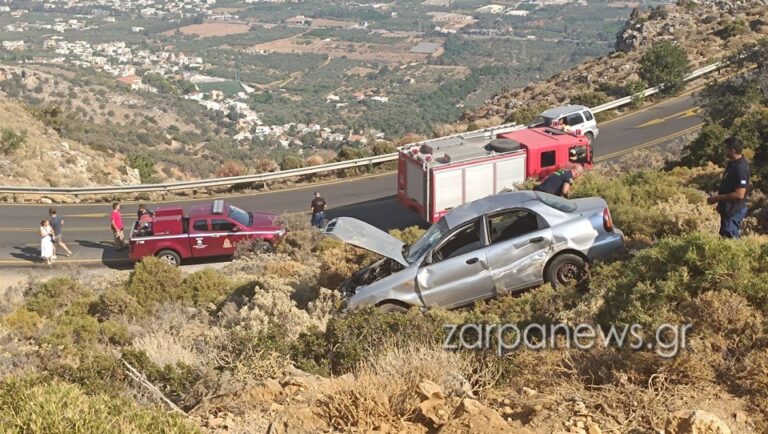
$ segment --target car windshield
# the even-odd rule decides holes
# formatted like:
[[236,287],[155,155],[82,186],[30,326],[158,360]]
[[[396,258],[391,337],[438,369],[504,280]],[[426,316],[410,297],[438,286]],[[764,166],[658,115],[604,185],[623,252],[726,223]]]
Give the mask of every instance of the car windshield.
[[539,200],[543,203],[562,212],[570,213],[576,210],[577,206],[573,201],[557,196],[542,192],[534,191],[534,193]]
[[251,218],[250,214],[238,208],[233,206],[229,206],[229,217],[233,219],[242,225],[248,227],[251,223]]
[[441,240],[444,235],[449,231],[448,226],[443,217],[438,222],[433,225],[418,239],[410,245],[404,247],[403,255],[408,263],[412,263],[416,261],[421,257],[437,243]]

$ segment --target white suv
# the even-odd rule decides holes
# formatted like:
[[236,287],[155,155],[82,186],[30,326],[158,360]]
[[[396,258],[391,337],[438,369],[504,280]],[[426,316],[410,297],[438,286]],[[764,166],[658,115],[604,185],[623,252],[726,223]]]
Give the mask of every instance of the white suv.
[[599,132],[595,118],[591,110],[587,107],[579,105],[570,105],[566,106],[554,108],[545,111],[535,118],[534,121],[527,127],[554,126],[561,125],[566,127],[571,131],[580,131],[580,134],[586,136],[591,143],[597,136]]

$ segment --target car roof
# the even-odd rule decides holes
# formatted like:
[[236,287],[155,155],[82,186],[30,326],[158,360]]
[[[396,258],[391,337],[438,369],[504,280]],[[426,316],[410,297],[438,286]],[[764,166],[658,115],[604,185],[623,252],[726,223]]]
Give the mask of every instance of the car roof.
[[558,118],[564,115],[583,110],[588,109],[586,106],[578,105],[568,105],[566,106],[558,107],[546,110],[540,115],[548,118]]
[[489,196],[461,205],[449,211],[444,217],[449,229],[452,229],[470,220],[483,215],[497,211],[519,206],[527,202],[538,199],[533,191],[514,191]]

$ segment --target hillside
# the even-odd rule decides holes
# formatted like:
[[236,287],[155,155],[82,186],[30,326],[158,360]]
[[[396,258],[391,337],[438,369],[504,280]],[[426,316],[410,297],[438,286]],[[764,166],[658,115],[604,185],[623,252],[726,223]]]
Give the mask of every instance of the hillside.
[[733,1],[681,1],[676,5],[634,12],[617,36],[615,51],[608,55],[584,62],[545,81],[530,84],[526,87],[499,93],[477,109],[464,114],[464,123],[479,122],[488,123],[524,119],[526,112],[535,112],[540,109],[570,103],[581,103],[592,106],[625,96],[650,86],[640,82],[639,62],[643,54],[655,43],[663,41],[672,41],[686,50],[692,71],[727,57],[745,44],[756,41],[768,35],[768,9],[764,0]]
[[65,140],[37,119],[22,105],[0,96],[0,122],[3,138],[22,137],[16,140],[20,143],[18,148],[5,150],[0,159],[0,185],[24,185],[77,186],[100,185],[120,185],[141,183],[138,171],[129,167],[124,156],[113,152],[100,152],[71,140]]

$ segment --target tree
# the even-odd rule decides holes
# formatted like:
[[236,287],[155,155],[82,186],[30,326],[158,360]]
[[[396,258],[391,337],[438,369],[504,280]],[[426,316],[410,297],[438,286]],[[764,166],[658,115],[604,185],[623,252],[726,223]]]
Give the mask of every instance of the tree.
[[665,41],[655,45],[648,50],[641,58],[639,76],[647,83],[652,86],[656,86],[664,84],[662,91],[667,94],[673,94],[682,89],[684,83],[683,79],[690,70],[690,62],[684,49],[670,42]]
[[289,155],[289,156],[284,157],[280,165],[280,170],[288,170],[301,168],[304,166],[304,162],[298,156]]
[[129,166],[139,171],[140,178],[142,183],[150,183],[155,180],[156,171],[154,158],[145,152],[132,154],[129,158]]
[[683,156],[680,162],[687,166],[692,167],[704,165],[710,162],[718,164],[722,164],[724,160],[723,146],[723,142],[729,135],[729,131],[718,124],[707,124],[701,131],[696,139],[683,148]]

